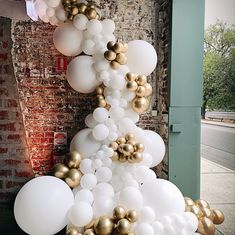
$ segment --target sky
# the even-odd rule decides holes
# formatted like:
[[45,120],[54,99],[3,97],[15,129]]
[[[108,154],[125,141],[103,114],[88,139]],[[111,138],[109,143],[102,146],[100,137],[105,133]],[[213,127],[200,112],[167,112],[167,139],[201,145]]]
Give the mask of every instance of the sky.
[[235,24],[235,0],[205,0],[205,27],[209,26],[208,25],[216,23],[216,19],[222,20],[228,24],[229,25]]

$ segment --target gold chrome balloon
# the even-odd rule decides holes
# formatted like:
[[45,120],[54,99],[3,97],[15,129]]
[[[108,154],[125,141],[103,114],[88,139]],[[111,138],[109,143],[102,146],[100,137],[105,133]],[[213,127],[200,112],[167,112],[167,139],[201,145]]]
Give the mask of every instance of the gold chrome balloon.
[[119,160],[119,156],[118,152],[114,151],[114,153],[112,157],[111,156],[112,161],[118,161]]
[[188,211],[194,213],[197,217],[199,220],[202,216],[203,218],[203,213],[200,208],[201,207],[199,207],[196,205],[189,205],[191,206],[186,206],[185,211]]
[[138,75],[136,81],[139,86],[142,86],[147,83],[147,77],[144,75]]
[[85,230],[86,231],[82,234],[85,235],[96,235],[93,229],[89,229]]
[[100,95],[103,95],[104,91],[104,88],[102,86],[98,86],[96,89],[96,93]]
[[127,156],[128,156],[134,152],[134,149],[132,145],[128,144],[124,144],[122,148],[122,153]]
[[126,81],[135,81],[136,77],[136,74],[132,73],[127,73],[125,77]]
[[149,103],[148,99],[147,99],[144,97],[135,97],[132,101],[132,107],[135,112],[140,113],[147,111],[147,110],[149,107]]
[[120,154],[119,157],[119,161],[123,163],[125,163],[127,161],[127,157],[123,154]]
[[122,51],[123,46],[122,43],[117,42],[117,43],[114,44],[112,48],[113,51],[117,53],[121,53]]
[[78,14],[79,12],[79,11],[78,7],[73,7],[71,10],[71,14],[74,16]]
[[138,220],[139,216],[137,212],[138,211],[133,210],[129,210],[126,215],[126,218],[132,223],[136,222]]
[[85,13],[85,12],[87,8],[86,4],[84,3],[80,3],[79,2],[78,7],[80,13]]
[[127,234],[130,230],[131,226],[129,221],[127,219],[123,218],[124,219],[120,219],[117,223],[116,228],[120,235],[122,235]]
[[188,206],[195,205],[194,201],[190,198],[188,197],[184,197],[185,205]]
[[82,159],[82,158],[81,154],[77,151],[73,150],[75,151],[72,151],[66,156],[65,161],[68,167],[71,168],[78,168],[80,163]]
[[223,212],[217,209],[212,209],[213,219],[213,223],[215,224],[219,224],[223,223],[225,218]]
[[66,232],[66,235],[82,235],[78,230],[77,228],[73,227],[69,228]]
[[54,177],[55,175],[58,179],[59,178],[63,179],[66,175],[68,173],[69,169],[68,167],[61,163],[58,163],[53,166]]
[[123,53],[126,53],[128,50],[128,44],[127,43],[123,43],[122,50]]
[[112,142],[111,142],[110,146],[114,151],[118,149],[118,143],[114,141]]
[[111,235],[112,232],[114,227],[114,223],[113,223],[112,219],[106,216],[102,216],[95,222],[94,227],[95,232],[99,235]]
[[206,201],[202,199],[199,199],[195,201],[195,204],[202,208],[203,207],[210,208],[209,203]]
[[102,99],[98,101],[98,105],[99,107],[103,107],[103,108],[107,105],[107,101],[106,103],[105,99]]
[[134,140],[134,134],[130,133],[127,133],[125,136],[125,138],[127,141]]
[[121,144],[125,144],[126,143],[126,139],[123,137],[121,137],[117,139],[116,142],[120,145]]
[[111,50],[107,50],[109,51],[105,51],[104,56],[107,60],[111,61],[115,60],[116,56],[116,53]]
[[211,209],[210,209],[206,207],[200,207],[201,210],[204,216],[205,216],[213,221],[214,216]]
[[127,143],[132,145],[133,147],[136,143],[137,142],[133,139],[134,140],[128,140]]
[[107,46],[108,50],[112,50],[113,47],[115,43],[116,42],[110,41],[107,43]]
[[132,154],[133,162],[138,163],[142,161],[143,159],[143,157],[141,153],[139,152],[135,152]]
[[145,96],[146,91],[144,86],[138,86],[135,92],[136,94],[136,96],[141,97]]
[[96,18],[97,14],[96,10],[93,8],[87,8],[85,11],[85,13],[89,20],[94,19]]
[[144,150],[144,145],[141,143],[136,143],[134,146],[134,150],[137,152],[143,152]]
[[93,219],[90,221],[91,222],[84,226],[85,231],[87,229],[89,229],[93,227],[96,221],[96,219]]
[[111,68],[116,69],[117,69],[121,66],[120,65],[117,61],[113,60],[115,61],[111,61],[110,64]]
[[122,206],[118,206],[114,208],[113,213],[113,217],[115,220],[119,220],[124,218],[126,216],[126,212],[124,208]]
[[116,57],[116,61],[122,65],[126,64],[127,62],[127,58],[125,54],[123,53],[118,53]]
[[152,91],[152,87],[149,83],[145,83],[143,86],[145,87],[145,96],[147,97],[151,95],[152,95],[153,89]]
[[70,169],[65,178],[65,182],[72,188],[73,188],[79,185],[80,184],[80,180],[82,176],[82,173],[77,169]]
[[128,91],[136,91],[138,87],[137,83],[134,81],[130,81],[126,83],[126,87]]
[[208,218],[206,217],[202,217],[204,218],[199,219],[199,222],[197,232],[201,234],[202,235],[214,235],[215,233],[215,226],[212,221]]

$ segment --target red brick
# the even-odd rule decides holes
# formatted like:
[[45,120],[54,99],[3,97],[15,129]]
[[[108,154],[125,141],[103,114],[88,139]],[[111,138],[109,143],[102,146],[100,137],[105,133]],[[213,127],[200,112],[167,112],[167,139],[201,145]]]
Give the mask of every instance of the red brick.
[[19,141],[21,137],[20,136],[19,134],[11,134],[9,135],[8,135],[7,139],[10,140],[14,140],[17,141],[15,140]]
[[3,131],[16,131],[15,124],[16,123],[8,123],[6,124],[0,124],[0,130]]
[[12,174],[11,170],[0,170],[0,176],[7,177],[7,176],[11,176]]
[[0,111],[0,120],[4,120],[8,119],[9,113],[8,111]]
[[9,188],[13,188],[17,187],[18,188],[24,185],[24,183],[22,182],[11,181],[7,181],[5,182],[5,186],[8,190]]
[[17,101],[13,99],[8,99],[7,104],[8,107],[11,108],[13,107],[17,107]]
[[15,176],[18,177],[25,177],[26,178],[31,176],[31,173],[28,171],[23,171],[15,170]]
[[6,153],[8,152],[8,148],[0,148],[0,152],[1,154]]
[[6,165],[16,166],[17,165],[21,163],[21,161],[19,160],[7,159],[4,161]]

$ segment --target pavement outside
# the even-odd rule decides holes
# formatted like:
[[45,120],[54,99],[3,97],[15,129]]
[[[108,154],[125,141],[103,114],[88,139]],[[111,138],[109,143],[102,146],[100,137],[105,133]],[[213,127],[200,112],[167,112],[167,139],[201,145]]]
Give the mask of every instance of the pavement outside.
[[207,159],[201,157],[201,198],[209,202],[211,208],[219,209],[224,213],[225,217],[224,223],[220,225],[216,225],[218,235],[235,235],[235,171],[222,166]]

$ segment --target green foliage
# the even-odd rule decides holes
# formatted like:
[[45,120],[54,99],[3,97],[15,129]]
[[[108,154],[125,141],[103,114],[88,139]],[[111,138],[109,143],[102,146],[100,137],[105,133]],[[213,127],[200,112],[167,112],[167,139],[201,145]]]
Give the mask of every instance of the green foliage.
[[235,110],[235,31],[234,27],[228,29],[225,24],[221,22],[217,22],[216,24],[208,27],[205,33],[204,48],[204,64],[203,75],[204,79],[203,98],[203,107],[204,111],[207,108],[211,110],[215,109],[228,110]]

